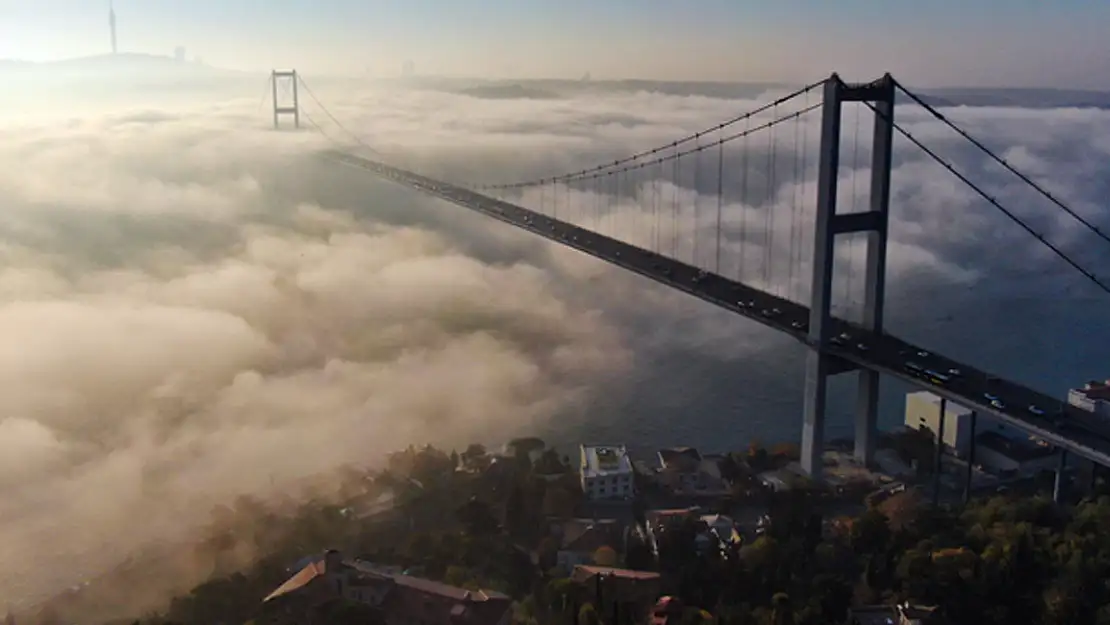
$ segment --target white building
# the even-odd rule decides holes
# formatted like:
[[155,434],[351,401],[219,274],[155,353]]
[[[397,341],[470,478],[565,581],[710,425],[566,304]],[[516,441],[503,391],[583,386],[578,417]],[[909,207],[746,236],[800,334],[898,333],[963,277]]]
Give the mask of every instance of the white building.
[[1068,403],[1071,405],[1105,418],[1110,418],[1110,380],[1103,382],[1092,381],[1077,389],[1070,389],[1068,393]]
[[[935,434],[939,431],[941,417],[941,406],[942,398],[928,391],[918,391],[907,394],[905,412],[905,427],[915,430],[923,428]],[[947,449],[960,457],[965,457],[969,451],[973,434],[971,419],[972,410],[952,402],[946,402],[943,441]],[[1027,438],[1026,434],[1001,422],[987,414],[978,414],[975,425],[975,434],[994,432],[1007,437]]]
[[627,499],[633,496],[633,467],[625,446],[592,446],[582,445],[580,455],[580,473],[583,492],[591,499]]

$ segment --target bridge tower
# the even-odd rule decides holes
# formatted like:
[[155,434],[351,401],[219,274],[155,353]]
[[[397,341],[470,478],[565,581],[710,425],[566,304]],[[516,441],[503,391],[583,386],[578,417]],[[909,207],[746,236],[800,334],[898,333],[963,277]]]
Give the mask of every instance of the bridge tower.
[[[804,414],[801,456],[802,467],[812,478],[821,479],[824,444],[828,379],[832,376],[854,370],[856,366],[828,353],[830,326],[835,244],[838,235],[860,232],[867,233],[865,252],[866,272],[861,319],[852,320],[875,332],[883,331],[887,239],[892,155],[895,84],[890,74],[868,84],[847,84],[834,73],[824,84],[810,315],[804,389]],[[865,102],[874,107],[874,129],[868,211],[838,214],[837,205],[842,109],[845,102]],[[877,433],[879,373],[859,369],[855,428],[855,458],[868,465],[872,465]]]
[[[300,128],[299,97],[298,89],[299,83],[297,70],[276,70],[272,70],[271,79],[274,129],[280,128],[280,115],[293,115],[294,128]],[[288,86],[291,100],[283,101],[280,94],[279,83]]]

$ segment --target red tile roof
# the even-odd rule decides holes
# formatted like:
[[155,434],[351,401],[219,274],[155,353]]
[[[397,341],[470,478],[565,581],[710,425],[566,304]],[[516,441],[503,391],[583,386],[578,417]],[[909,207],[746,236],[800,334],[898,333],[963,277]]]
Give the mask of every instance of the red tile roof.
[[572,580],[580,582],[598,575],[609,576],[620,579],[626,579],[638,581],[645,581],[656,580],[660,578],[660,574],[656,572],[642,571],[611,567],[583,565],[576,566],[572,576]]
[[[388,613],[401,615],[401,621],[422,623],[428,625],[496,625],[511,608],[511,599],[506,595],[490,590],[480,590],[472,591],[425,579],[404,575],[389,575],[365,570],[356,565],[344,562],[340,565],[354,573],[354,577],[348,579],[349,584],[361,586],[387,582],[390,587],[383,606]],[[299,591],[326,573],[326,558],[310,562],[264,599],[264,603],[273,599]]]
[[323,559],[311,562],[287,580],[263,600],[263,603],[298,590],[304,587],[317,578],[321,576],[325,573],[326,567],[325,561]]
[[397,585],[386,601],[385,608],[389,614],[401,614],[402,620],[439,625],[496,625],[511,607],[511,599],[506,595],[490,590],[472,591],[429,580],[403,575],[393,577]]
[[679,471],[688,472],[696,471],[699,467],[702,460],[702,456],[696,448],[688,447],[675,447],[677,448],[660,449],[658,453],[660,461],[665,468],[672,468]]

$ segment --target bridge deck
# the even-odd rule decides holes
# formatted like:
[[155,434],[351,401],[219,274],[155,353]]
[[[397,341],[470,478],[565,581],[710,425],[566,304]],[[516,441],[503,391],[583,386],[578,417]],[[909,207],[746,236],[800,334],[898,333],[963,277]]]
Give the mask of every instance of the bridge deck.
[[[1105,466],[1110,466],[1110,441],[1092,415],[1042,393],[937,354],[886,333],[876,334],[846,320],[833,318],[831,336],[847,333],[853,338],[842,345],[829,345],[826,352],[842,361],[841,370],[864,368],[892,376],[983,414],[989,414],[1047,442]],[[544,237],[649,278],[787,334],[808,345],[809,308],[802,305],[665,256],[544,215],[526,208],[376,161],[337,151],[325,152],[324,158],[378,175]],[[944,384],[930,383],[905,366],[911,361],[933,372],[961,371]],[[1003,403],[1001,409],[991,405],[988,393]],[[1044,416],[1033,415],[1028,408],[1033,405],[1044,411]],[[1057,427],[1052,416],[1063,415],[1063,427]],[[855,346],[861,343],[868,347],[864,351]]]

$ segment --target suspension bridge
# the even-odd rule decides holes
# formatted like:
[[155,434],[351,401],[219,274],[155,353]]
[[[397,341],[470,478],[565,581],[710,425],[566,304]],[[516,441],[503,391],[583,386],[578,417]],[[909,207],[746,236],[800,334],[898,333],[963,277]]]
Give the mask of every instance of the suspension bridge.
[[[986,414],[1058,448],[1057,497],[1069,453],[1110,467],[1110,427],[1093,415],[1041,392],[896,337],[884,329],[893,139],[900,135],[1096,289],[1110,298],[1110,284],[895,120],[895,102],[903,99],[921,108],[1103,243],[1110,243],[1110,235],[990,149],[923,98],[888,75],[870,83],[849,84],[835,74],[700,131],[652,148],[568,173],[497,184],[463,184],[424,175],[393,163],[339,121],[294,70],[272,74],[275,128],[283,116],[292,116],[298,128],[302,117],[327,137],[322,127],[300,107],[298,87],[310,96],[322,113],[354,139],[322,154],[330,162],[367,172],[509,224],[689,294],[793,337],[806,346],[801,465],[811,477],[821,478],[829,378],[854,372],[858,377],[854,449],[857,460],[871,466],[875,452],[880,377],[889,376],[939,395],[945,401],[973,409],[973,415]],[[871,117],[869,179],[857,185],[861,109]],[[810,185],[805,179],[810,144],[816,148],[815,203],[807,207]],[[844,140],[843,121],[849,103],[857,110],[854,146]],[[811,138],[802,118],[820,114],[820,136]],[[841,172],[847,146],[853,160],[850,178]],[[284,103],[279,103],[279,80],[289,86]],[[844,305],[860,292],[857,311]],[[844,242],[862,254],[843,254]]]

